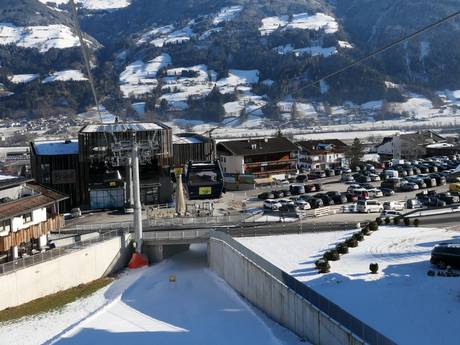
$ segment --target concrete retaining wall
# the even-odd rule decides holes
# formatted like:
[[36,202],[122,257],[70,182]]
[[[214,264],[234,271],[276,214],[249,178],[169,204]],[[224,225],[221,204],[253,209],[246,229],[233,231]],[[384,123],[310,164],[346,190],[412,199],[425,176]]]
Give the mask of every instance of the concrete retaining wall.
[[117,271],[126,266],[131,256],[131,249],[127,245],[129,240],[128,235],[125,235],[102,242],[98,243],[42,263],[7,274],[0,276],[0,310],[20,305],[41,297],[74,287],[84,283],[88,283]]
[[244,297],[274,320],[292,331],[302,338],[307,340],[313,344],[344,345],[352,345],[365,344],[362,340],[322,312],[304,298],[296,293],[274,277],[222,240],[210,237],[208,257],[210,267]]

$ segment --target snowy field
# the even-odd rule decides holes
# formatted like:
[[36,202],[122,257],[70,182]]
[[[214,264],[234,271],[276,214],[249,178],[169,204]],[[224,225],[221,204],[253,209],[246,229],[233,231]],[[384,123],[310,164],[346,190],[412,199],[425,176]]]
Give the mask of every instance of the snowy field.
[[39,26],[19,27],[9,23],[0,23],[0,45],[14,44],[20,47],[29,48],[37,48],[42,54],[53,48],[62,49],[79,46],[79,41],[77,36],[73,32],[71,28],[60,24],[56,24],[45,26]]
[[[351,232],[340,232],[253,238],[237,239],[242,243],[317,291],[368,324],[400,344],[458,344],[458,326],[460,322],[460,278],[432,277],[427,276],[427,271],[433,268],[429,262],[431,250],[435,244],[447,241],[460,243],[460,232],[451,230],[428,228],[382,227],[379,231],[375,232],[356,248],[351,248],[350,253],[342,256],[340,261],[331,262],[331,274],[318,275],[313,262],[320,257],[324,251],[337,242],[349,236]],[[379,273],[375,275],[369,273],[369,265],[376,261],[380,267]]]
[[[179,255],[149,268],[126,273],[111,285],[88,298],[71,304],[61,311],[31,318],[22,319],[18,322],[0,326],[1,343],[24,345],[45,343],[50,344],[136,344],[163,345],[186,344],[213,345],[256,344],[265,345],[302,344],[296,336],[251,307],[234,292],[230,287],[207,268],[206,247],[202,245],[193,245],[191,251]],[[169,283],[169,277],[173,273],[177,278],[177,283]]]
[[[122,8],[129,6],[132,0],[75,0],[76,4],[84,8],[91,10],[111,10],[115,9]],[[59,5],[66,4],[70,1],[68,0],[51,0],[53,1],[45,0],[38,0],[46,5],[52,3],[59,6]]]
[[324,29],[326,33],[331,34],[338,31],[338,24],[334,18],[322,13],[317,13],[313,15],[306,13],[293,14],[291,20],[288,15],[263,18],[259,31],[262,36],[270,34],[279,29],[289,29],[310,30],[314,30],[316,31]]
[[65,70],[63,71],[58,71],[45,78],[42,82],[43,83],[47,83],[59,81],[87,81],[87,79],[80,70]]

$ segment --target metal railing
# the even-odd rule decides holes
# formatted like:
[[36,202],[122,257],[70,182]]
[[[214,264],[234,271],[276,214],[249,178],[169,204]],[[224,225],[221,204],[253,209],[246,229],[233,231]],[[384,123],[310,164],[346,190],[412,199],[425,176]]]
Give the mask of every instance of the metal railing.
[[230,236],[222,232],[215,231],[210,234],[211,237],[224,242],[249,260],[272,276],[275,279],[281,282],[293,291],[302,297],[321,311],[369,344],[388,345],[396,345],[396,343],[387,337],[349,313],[314,290],[263,258],[234,239]]
[[167,231],[163,232],[157,231],[144,233],[144,241],[166,242],[171,241],[171,242],[178,241],[195,241],[197,240],[202,241],[206,241],[209,237],[211,229],[204,229],[200,230],[195,230],[173,231]]
[[124,234],[124,230],[117,230],[99,234],[99,238],[95,238],[84,241],[74,243],[70,245],[52,249],[16,260],[2,264],[0,264],[0,275],[9,273],[45,262],[70,253],[74,251],[83,249],[94,244],[106,241]]
[[168,218],[164,218],[152,219],[148,220],[148,225],[152,227],[163,226],[173,226],[196,225],[215,225],[240,224],[248,215],[239,214],[237,215],[213,216],[201,217],[184,217]]

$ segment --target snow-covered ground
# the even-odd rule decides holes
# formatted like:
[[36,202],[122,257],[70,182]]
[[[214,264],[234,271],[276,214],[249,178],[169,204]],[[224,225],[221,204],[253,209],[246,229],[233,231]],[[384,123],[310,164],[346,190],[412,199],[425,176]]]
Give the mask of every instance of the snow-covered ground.
[[324,30],[325,32],[330,34],[338,31],[338,24],[334,17],[321,13],[317,13],[313,15],[306,13],[293,14],[291,19],[288,15],[281,16],[267,17],[262,19],[262,25],[258,28],[262,36],[271,34],[273,32],[279,29],[289,29],[312,30],[318,31],[319,30]]
[[[110,10],[122,8],[129,6],[132,0],[75,0],[76,4],[90,10]],[[45,0],[38,0],[46,5],[51,3],[57,5],[67,4],[70,0],[51,0],[53,1]]]
[[[252,307],[211,271],[207,268],[206,245],[192,245],[190,251],[176,256],[152,267],[126,273],[107,288],[101,290],[92,296],[69,305],[61,311],[24,319],[8,324],[0,324],[1,342],[7,344],[29,345],[45,343],[52,344],[148,344],[154,345],[195,344],[247,344],[274,345],[293,344],[300,345],[300,341],[294,334],[283,328]],[[176,275],[176,283],[168,282],[171,274]]]
[[43,83],[47,83],[59,81],[86,81],[87,79],[80,70],[65,70],[63,71],[58,71],[45,78],[42,82]]
[[[431,228],[383,227],[360,243],[358,248],[351,248],[350,253],[342,256],[340,261],[331,262],[331,274],[318,275],[313,263],[329,246],[347,237],[352,232],[338,232],[270,237],[244,238],[238,240],[276,265],[311,287],[360,319],[400,344],[453,344],[458,342],[458,326],[460,322],[460,290],[458,289],[460,278],[432,277],[427,276],[427,271],[433,268],[429,263],[430,253],[435,244],[448,241],[460,243],[460,231]],[[369,274],[369,263],[378,262],[380,269],[377,275]]]
[[40,76],[37,74],[21,74],[17,75],[13,75],[8,78],[12,83],[19,84],[24,83],[28,83],[38,78]]
[[229,6],[231,7],[226,7],[221,9],[215,16],[213,20],[213,24],[216,25],[226,22],[232,21],[243,9],[243,6]]
[[79,46],[79,42],[78,38],[74,33],[71,28],[60,24],[56,24],[45,26],[37,26],[19,27],[9,23],[0,23],[0,45],[14,44],[20,47],[29,48],[37,48],[41,53],[45,53],[52,48],[61,49],[69,48]]
[[282,55],[290,53],[296,54],[294,55],[298,56],[307,55],[328,57],[337,54],[337,47],[330,47],[326,48],[319,46],[315,46],[300,48],[295,49],[290,43],[286,45],[273,48],[278,54]]

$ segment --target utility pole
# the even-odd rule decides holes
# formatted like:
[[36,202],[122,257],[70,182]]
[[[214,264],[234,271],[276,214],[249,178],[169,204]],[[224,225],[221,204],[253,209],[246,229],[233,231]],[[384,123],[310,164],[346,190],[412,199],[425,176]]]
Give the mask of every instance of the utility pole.
[[140,197],[140,188],[139,165],[139,150],[138,145],[136,141],[136,133],[134,130],[132,133],[132,160],[133,170],[132,168],[133,176],[133,185],[134,207],[134,217],[133,221],[135,233],[136,250],[137,254],[142,252],[142,241],[143,237],[142,220],[142,209]]

